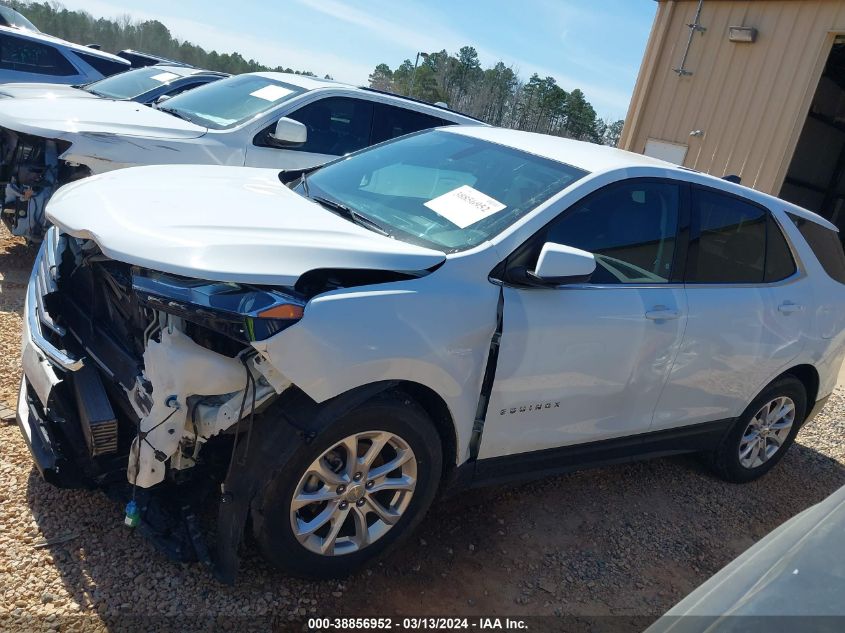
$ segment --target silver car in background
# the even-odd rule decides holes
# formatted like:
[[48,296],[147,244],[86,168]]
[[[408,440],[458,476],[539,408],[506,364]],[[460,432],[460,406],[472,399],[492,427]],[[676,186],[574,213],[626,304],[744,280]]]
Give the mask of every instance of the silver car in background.
[[43,33],[14,27],[0,26],[0,83],[23,82],[42,82],[71,85],[88,83],[130,69],[131,65],[128,61],[115,55],[60,39]]

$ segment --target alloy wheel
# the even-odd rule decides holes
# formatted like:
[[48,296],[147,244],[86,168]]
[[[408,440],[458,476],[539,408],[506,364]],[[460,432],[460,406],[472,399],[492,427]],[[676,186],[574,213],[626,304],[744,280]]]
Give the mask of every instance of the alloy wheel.
[[325,451],[308,467],[294,490],[290,505],[290,520],[294,535],[301,545],[315,553],[328,556],[342,555],[361,550],[384,536],[399,520],[411,502],[417,482],[417,460],[409,444],[396,434],[383,431],[368,431],[348,436]]
[[790,397],[782,396],[774,399],[762,406],[749,422],[740,440],[739,449],[739,462],[744,468],[751,469],[756,468],[768,461],[782,448],[790,433],[795,420],[796,407],[794,401]]

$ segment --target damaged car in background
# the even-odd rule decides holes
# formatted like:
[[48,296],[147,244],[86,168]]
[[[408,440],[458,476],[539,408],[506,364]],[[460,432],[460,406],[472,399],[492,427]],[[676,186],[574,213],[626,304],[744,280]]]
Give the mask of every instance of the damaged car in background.
[[[459,124],[479,124],[473,119],[444,108],[394,95],[306,76],[284,73],[250,73],[222,79],[178,94],[151,108],[124,99],[127,81],[137,79],[144,84],[177,81],[173,76],[190,74],[193,70],[172,68],[159,71],[155,68],[139,69],[109,79],[100,89],[106,98],[94,99],[89,97],[53,99],[31,98],[0,99],[0,186],[2,190],[2,218],[12,233],[33,242],[40,241],[47,226],[45,204],[59,186],[85,177],[127,167],[160,164],[203,164],[297,169],[313,167],[368,146],[422,129]],[[22,94],[25,88],[9,89],[11,93]]]
[[[806,210],[738,185],[620,150],[536,134],[478,126],[454,126],[405,136],[312,170],[287,171],[205,166],[140,167],[105,174],[63,187],[48,204],[49,228],[27,290],[18,422],[42,476],[58,486],[98,486],[127,504],[126,518],[178,560],[206,560],[226,582],[235,580],[239,548],[248,524],[261,551],[272,563],[296,575],[341,577],[393,547],[420,522],[438,491],[546,475],[582,466],[689,452],[704,452],[717,475],[732,482],[752,481],[772,469],[833,390],[845,351],[845,257],[834,226]],[[195,517],[202,503],[218,504],[213,556]]]

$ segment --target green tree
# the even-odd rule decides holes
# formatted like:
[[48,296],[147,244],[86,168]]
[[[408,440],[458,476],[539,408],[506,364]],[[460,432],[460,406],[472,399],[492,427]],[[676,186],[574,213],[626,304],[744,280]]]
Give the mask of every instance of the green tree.
[[541,77],[535,73],[523,84],[514,70],[500,61],[490,68],[482,68],[476,49],[467,45],[452,56],[445,50],[432,53],[422,59],[414,74],[414,64],[408,58],[393,71],[384,63],[377,65],[370,77],[370,85],[399,94],[412,96],[432,102],[445,100],[450,107],[495,125],[568,137],[599,143],[618,144],[622,123],[600,120],[580,88],[568,92],[558,85],[554,76]]
[[373,72],[369,76],[369,86],[372,88],[385,91],[390,91],[393,86],[393,72],[387,64],[383,63],[377,65]]

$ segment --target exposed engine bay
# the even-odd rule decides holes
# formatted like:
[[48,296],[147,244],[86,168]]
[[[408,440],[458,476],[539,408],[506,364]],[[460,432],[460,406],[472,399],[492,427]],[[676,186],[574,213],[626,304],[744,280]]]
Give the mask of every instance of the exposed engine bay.
[[[100,461],[101,456],[120,457],[129,482],[145,489],[163,481],[166,473],[194,467],[204,443],[251,415],[291,385],[250,346],[252,340],[268,337],[296,320],[290,316],[302,302],[273,290],[181,278],[110,260],[102,254],[93,242],[62,237],[55,257],[58,264],[57,291],[45,296],[46,309],[56,328],[68,332],[80,355],[87,359],[82,370],[72,373],[72,381],[90,459]],[[116,472],[102,472],[105,478],[116,478]]]
[[45,228],[45,206],[55,189],[62,185],[92,174],[88,167],[68,162],[59,158],[71,145],[65,141],[47,139],[23,134],[0,128],[0,186],[4,190],[1,216],[13,235],[21,236],[30,241],[41,241]]

